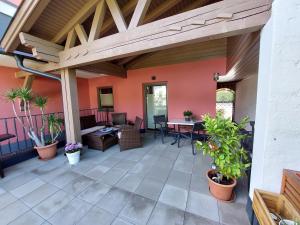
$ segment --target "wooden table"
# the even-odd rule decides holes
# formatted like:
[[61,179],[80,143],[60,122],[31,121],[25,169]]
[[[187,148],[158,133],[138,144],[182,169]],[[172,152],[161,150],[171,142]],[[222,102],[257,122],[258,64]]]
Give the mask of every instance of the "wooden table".
[[189,135],[183,134],[185,133],[180,132],[180,126],[194,126],[194,124],[201,121],[197,120],[199,121],[193,120],[187,121],[184,119],[174,119],[167,122],[168,125],[174,125],[174,127],[178,126],[177,132],[176,133],[174,142],[171,143],[171,145],[178,144],[178,149],[180,146],[180,140],[182,137],[187,138],[191,138],[191,136]]

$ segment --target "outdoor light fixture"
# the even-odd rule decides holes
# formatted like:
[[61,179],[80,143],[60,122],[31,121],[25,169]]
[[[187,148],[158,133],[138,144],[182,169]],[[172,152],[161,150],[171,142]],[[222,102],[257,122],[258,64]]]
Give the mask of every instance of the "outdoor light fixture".
[[217,82],[219,79],[220,73],[214,73],[213,76],[213,80]]

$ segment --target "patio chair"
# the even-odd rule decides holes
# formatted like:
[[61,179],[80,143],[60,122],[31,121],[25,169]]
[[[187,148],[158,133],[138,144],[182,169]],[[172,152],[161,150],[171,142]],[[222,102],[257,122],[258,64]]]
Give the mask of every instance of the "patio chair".
[[167,119],[165,115],[156,115],[152,118],[154,118],[154,137],[156,140],[157,134],[157,129],[159,130],[159,134],[161,137],[162,143],[164,143],[164,136],[168,134],[170,130],[174,130],[174,128],[169,128],[167,123]]
[[204,124],[203,122],[198,122],[194,124],[193,127],[191,134],[191,138],[192,150],[193,155],[196,155],[195,147],[194,145],[196,141],[206,141],[208,137],[208,136],[206,133],[205,135]]
[[127,113],[113,113],[111,114],[112,118],[112,122],[113,126],[118,126],[125,125],[127,122]]
[[121,151],[130,149],[135,148],[142,147],[142,140],[140,131],[143,120],[139,117],[136,117],[135,122],[133,126],[128,125],[126,126],[122,126],[122,127],[118,135],[119,135],[119,141],[120,149]]

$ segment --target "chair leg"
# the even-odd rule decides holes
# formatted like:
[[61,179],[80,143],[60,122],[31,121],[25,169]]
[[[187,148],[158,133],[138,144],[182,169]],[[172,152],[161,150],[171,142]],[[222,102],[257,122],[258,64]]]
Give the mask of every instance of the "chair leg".
[[194,143],[193,141],[191,142],[192,146],[192,154],[195,155],[196,155]]
[[180,148],[180,141],[181,137],[179,132],[177,135],[177,140],[178,148]]
[[162,142],[164,145],[164,132],[162,128],[160,130]]

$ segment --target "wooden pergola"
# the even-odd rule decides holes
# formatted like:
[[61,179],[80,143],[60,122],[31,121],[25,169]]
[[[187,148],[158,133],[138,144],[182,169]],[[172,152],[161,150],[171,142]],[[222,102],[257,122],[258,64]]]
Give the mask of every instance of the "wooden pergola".
[[[47,62],[32,69],[44,72],[60,71],[66,126],[67,142],[81,141],[76,79],[76,69],[91,71],[96,73],[117,76],[126,79],[127,69],[137,68],[157,62],[159,58],[163,59],[165,54],[176,51],[178,57],[169,59],[178,62],[191,59],[197,57],[206,57],[208,51],[223,52],[226,39],[233,36],[259,31],[268,20],[271,12],[271,0],[151,0],[70,0],[66,1],[56,0],[24,0],[1,42],[1,47],[6,51],[11,52],[17,50],[31,52],[35,58]],[[33,75],[27,72],[21,71],[16,73],[16,78],[25,78],[26,82],[31,82]]]

